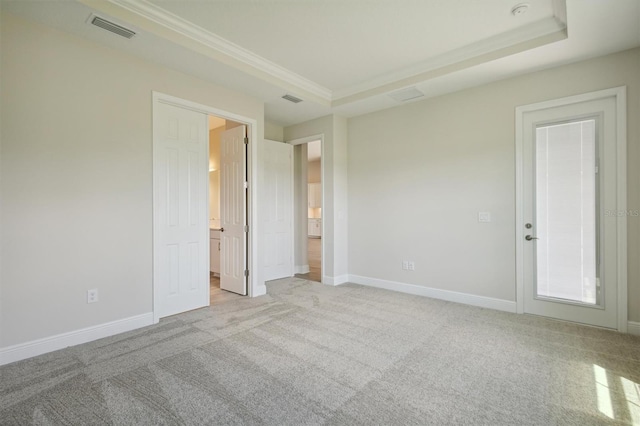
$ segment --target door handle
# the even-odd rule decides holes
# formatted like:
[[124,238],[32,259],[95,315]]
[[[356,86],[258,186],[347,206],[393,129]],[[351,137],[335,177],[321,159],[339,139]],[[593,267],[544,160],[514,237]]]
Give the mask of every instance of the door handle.
[[224,228],[220,228],[220,232],[224,232]]
[[525,238],[528,241],[534,240],[536,239],[540,239],[537,237],[533,237],[530,235],[526,235]]

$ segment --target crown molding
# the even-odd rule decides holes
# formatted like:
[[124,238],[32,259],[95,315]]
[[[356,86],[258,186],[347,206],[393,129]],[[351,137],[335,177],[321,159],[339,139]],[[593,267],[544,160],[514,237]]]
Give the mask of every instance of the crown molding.
[[333,99],[331,90],[289,70],[221,37],[144,0],[107,0],[112,4],[132,12],[141,17],[153,22],[190,39],[261,72],[288,83],[323,100],[328,103]]
[[567,38],[566,24],[554,16],[530,24],[462,47],[448,52],[411,67],[370,80],[354,86],[334,91],[334,106],[342,105],[373,96],[402,88],[407,85],[416,84],[444,74],[456,71],[523,51],[555,41]]
[[[174,36],[182,36],[186,43],[196,47],[231,66],[274,84],[305,99],[332,107],[343,106],[410,86],[419,84],[438,77],[518,53],[567,38],[566,11],[566,0],[553,0],[554,15],[522,27],[474,43],[438,56],[422,63],[387,74],[353,86],[332,90],[281,66],[145,0],[108,0],[101,5],[110,4],[110,8],[101,7],[106,11],[115,8],[127,13],[133,19],[141,23],[146,22],[143,26],[155,25],[155,31],[164,32],[164,37],[170,39]],[[96,8],[100,9],[98,2],[94,0],[76,0]]]
[[567,23],[567,17],[566,0],[552,0],[552,5],[553,9],[554,17],[557,20],[566,27]]

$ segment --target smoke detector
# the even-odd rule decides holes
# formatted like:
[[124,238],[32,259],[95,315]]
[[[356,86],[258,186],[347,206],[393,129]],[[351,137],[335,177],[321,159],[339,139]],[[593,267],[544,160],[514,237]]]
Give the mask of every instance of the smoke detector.
[[513,16],[519,16],[524,14],[527,13],[527,12],[529,8],[529,4],[527,3],[523,3],[515,6],[511,9],[511,12]]

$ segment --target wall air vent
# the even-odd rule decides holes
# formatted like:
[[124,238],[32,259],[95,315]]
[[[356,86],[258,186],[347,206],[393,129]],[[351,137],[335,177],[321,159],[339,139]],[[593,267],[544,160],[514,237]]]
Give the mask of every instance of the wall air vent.
[[89,19],[91,24],[106,30],[123,37],[130,39],[136,34],[135,32],[126,28],[104,19],[97,16],[93,16]]
[[302,99],[296,97],[292,95],[287,94],[283,96],[282,97],[282,98],[289,101],[298,104],[296,103],[302,102]]
[[424,93],[414,87],[411,87],[394,92],[389,94],[390,97],[399,102],[405,102],[410,100],[419,98],[424,96]]

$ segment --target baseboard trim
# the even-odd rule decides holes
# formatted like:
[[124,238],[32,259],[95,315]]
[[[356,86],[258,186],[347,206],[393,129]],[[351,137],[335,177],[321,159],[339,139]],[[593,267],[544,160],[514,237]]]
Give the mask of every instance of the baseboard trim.
[[310,272],[310,270],[309,265],[295,265],[294,269],[294,273],[297,274],[306,274]]
[[629,334],[636,335],[640,336],[640,322],[638,322],[628,321],[627,332]]
[[322,283],[327,285],[336,286],[349,282],[349,275],[343,275],[333,277],[329,276],[324,276],[322,280]]
[[11,346],[4,348],[0,348],[0,365],[3,365],[62,349],[80,344],[85,343],[140,328],[153,324],[153,313],[148,313],[106,323],[48,337],[39,339],[24,343]]
[[355,275],[349,275],[349,282],[362,285],[379,288],[432,298],[486,308],[508,312],[516,313],[516,302],[469,294],[421,286],[416,285]]

